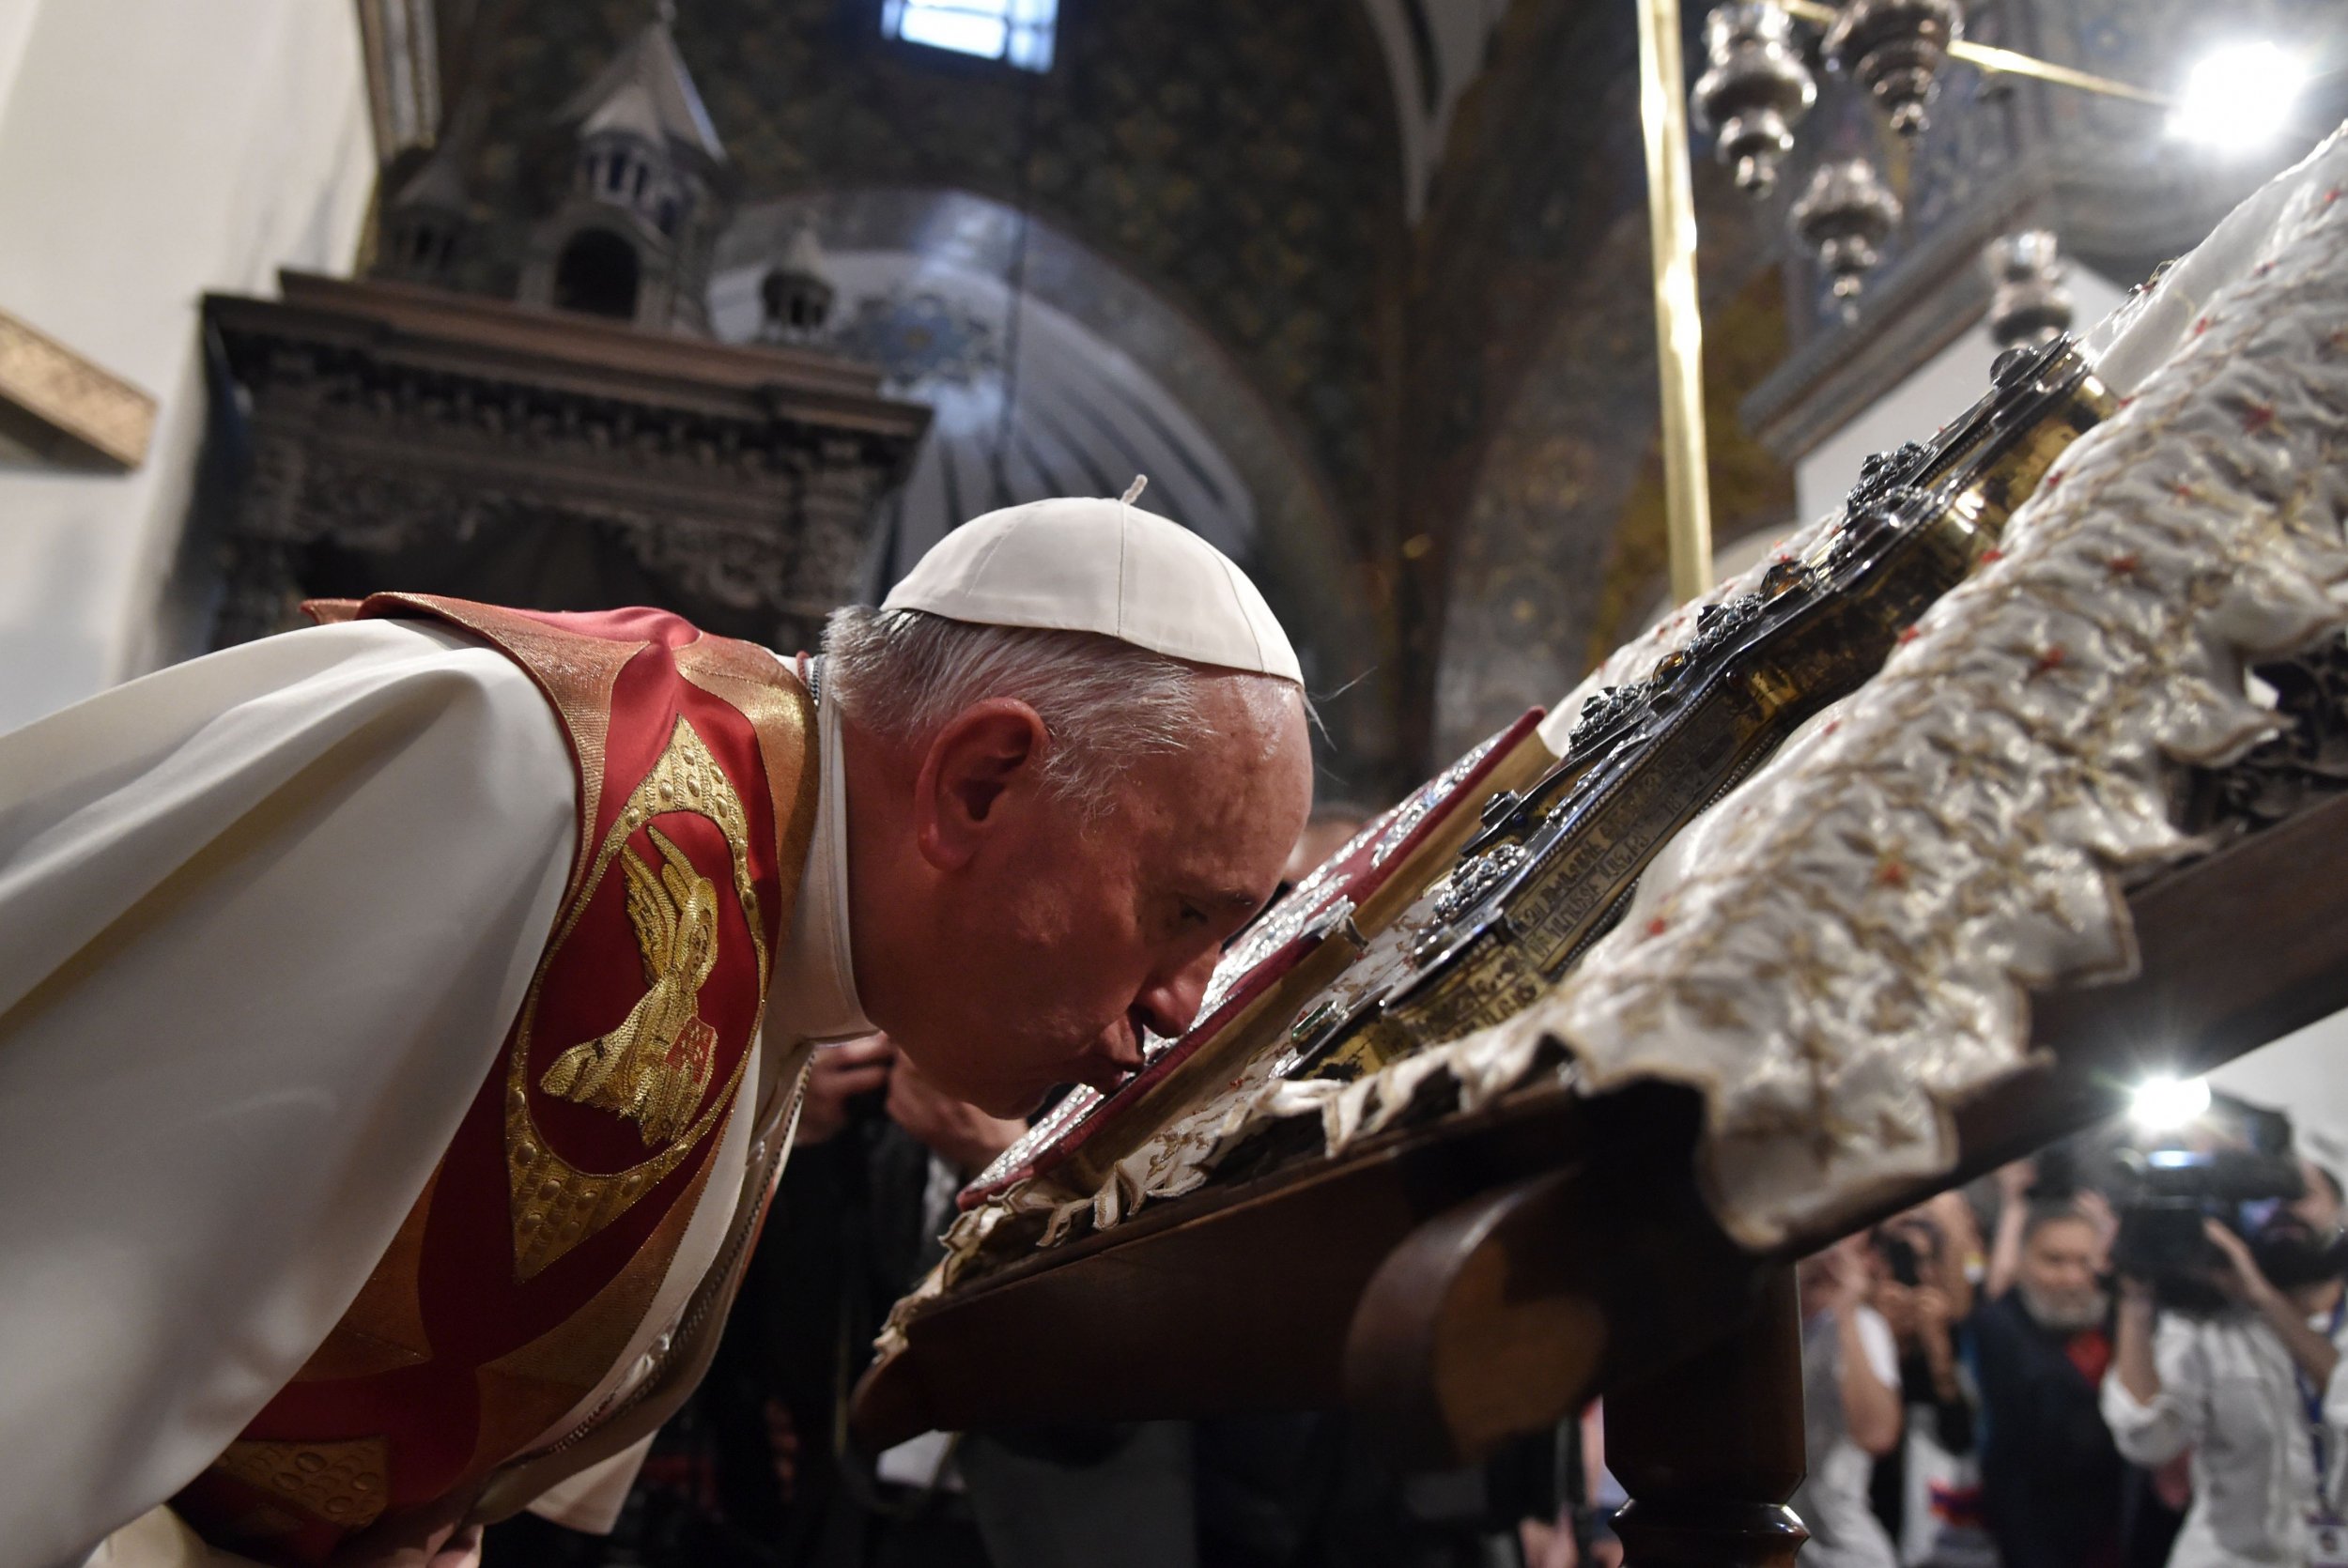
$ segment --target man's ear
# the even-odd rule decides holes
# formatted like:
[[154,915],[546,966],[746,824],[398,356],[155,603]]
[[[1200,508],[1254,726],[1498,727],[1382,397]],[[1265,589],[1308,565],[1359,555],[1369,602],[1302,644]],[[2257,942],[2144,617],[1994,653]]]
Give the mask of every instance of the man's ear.
[[924,755],[914,801],[917,842],[924,858],[939,870],[958,870],[971,863],[984,839],[1002,822],[1006,801],[1032,785],[1050,742],[1048,730],[1031,706],[1013,699],[988,699],[961,711],[939,730]]

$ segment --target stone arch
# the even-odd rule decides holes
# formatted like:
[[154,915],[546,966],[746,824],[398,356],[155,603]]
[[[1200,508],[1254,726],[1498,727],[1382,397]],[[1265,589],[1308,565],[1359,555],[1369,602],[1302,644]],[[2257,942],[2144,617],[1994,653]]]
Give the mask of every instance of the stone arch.
[[[1316,694],[1335,693],[1377,666],[1377,632],[1354,590],[1362,567],[1323,475],[1284,418],[1210,332],[1148,284],[1043,219],[1027,219],[1006,205],[964,190],[882,188],[815,192],[748,205],[719,241],[709,307],[719,338],[747,341],[761,330],[760,282],[803,225],[812,227],[837,294],[826,346],[883,365],[892,392],[932,404],[937,417],[906,484],[886,504],[862,584],[877,595],[951,525],[993,507],[1050,494],[1118,494],[1137,470],[1151,476],[1148,503],[1192,527],[1247,566],[1291,631]],[[1391,713],[1373,702],[1335,702],[1327,715],[1340,766],[1383,761],[1394,742]],[[1024,283],[1012,329],[1013,257]]]

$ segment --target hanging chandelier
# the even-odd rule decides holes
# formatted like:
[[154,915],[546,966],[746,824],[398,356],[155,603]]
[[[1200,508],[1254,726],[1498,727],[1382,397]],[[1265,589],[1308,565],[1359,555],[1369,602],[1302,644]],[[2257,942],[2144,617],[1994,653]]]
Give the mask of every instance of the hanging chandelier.
[[1939,91],[1940,70],[1963,33],[1962,15],[1954,0],[1848,0],[1826,33],[1821,49],[1834,69],[1862,85],[1897,135],[1911,139],[1926,129],[1928,110]]
[[1831,293],[1846,320],[1853,315],[1867,274],[1881,259],[1880,245],[1899,224],[1904,213],[1898,198],[1881,183],[1872,164],[1861,158],[1823,162],[1787,213],[1793,236],[1812,250],[1831,282]]
[[1773,186],[1780,162],[1794,146],[1793,131],[1816,100],[1816,84],[1793,41],[1793,22],[1784,10],[1769,0],[1732,0],[1710,12],[1705,24],[1708,67],[1692,90],[1695,124],[1715,135],[1718,161],[1732,170],[1738,188],[1757,197],[1767,194]]
[[[1733,171],[1738,188],[1757,199],[1768,196],[1819,90],[1797,23],[1818,28],[1817,54],[1831,71],[1863,90],[1892,132],[1907,141],[1924,133],[1949,60],[1962,60],[1985,73],[1984,98],[2013,78],[2027,77],[2102,96],[2175,109],[2162,95],[2015,52],[1969,40],[1959,0],[1724,0],[1706,19],[1707,67],[1690,94],[1693,121],[1715,135],[1718,161]],[[1901,205],[1867,159],[1846,158],[1821,164],[1787,212],[1788,228],[1830,280],[1830,295],[1846,319],[1902,214]],[[2021,325],[2061,294],[2049,237],[2010,236],[2012,249],[1991,264],[2015,308],[2017,333],[2034,334],[2039,329]]]

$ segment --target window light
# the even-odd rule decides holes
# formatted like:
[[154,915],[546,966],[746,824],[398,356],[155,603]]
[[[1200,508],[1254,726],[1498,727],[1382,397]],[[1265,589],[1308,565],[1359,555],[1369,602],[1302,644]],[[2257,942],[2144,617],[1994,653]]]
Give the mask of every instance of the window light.
[[1058,0],[885,0],[882,15],[883,35],[909,42],[994,60],[1039,72],[1050,69]]

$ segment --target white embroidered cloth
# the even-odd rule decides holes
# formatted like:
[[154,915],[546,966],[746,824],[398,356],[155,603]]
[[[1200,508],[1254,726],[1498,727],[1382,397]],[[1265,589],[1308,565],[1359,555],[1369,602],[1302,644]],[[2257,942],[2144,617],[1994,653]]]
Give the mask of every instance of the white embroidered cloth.
[[[1452,1077],[1464,1112],[1552,1072],[1594,1092],[1649,1077],[1691,1084],[1707,1100],[1699,1176],[1724,1227],[1755,1248],[1827,1233],[1889,1185],[1947,1169],[1956,1158],[1949,1109],[2021,1066],[2029,1037],[2024,988],[2127,972],[2134,955],[2118,874],[2188,848],[2168,820],[2162,771],[2170,761],[2227,761],[2272,732],[2274,720],[2245,693],[2244,660],[2290,651],[2348,623],[2348,144],[2338,134],[2237,209],[2201,247],[2099,328],[2087,346],[2124,406],[2075,446],[2009,525],[2000,558],[1932,608],[1874,682],[1805,730],[1657,858],[1627,918],[1548,997],[1509,1022],[1409,1058],[1355,1083],[1267,1083],[1260,1066],[1138,1150],[1090,1197],[1018,1188],[962,1218],[939,1268],[893,1316],[882,1347],[897,1346],[908,1314],[989,1253],[988,1237],[1013,1216],[1047,1211],[1047,1246],[1082,1220],[1111,1226],[1140,1203],[1196,1190],[1231,1150],[1273,1124],[1317,1116],[1327,1153],[1393,1124],[1429,1076]],[[1557,750],[1591,694],[1642,677],[1694,630],[1686,613],[1612,657],[1557,707],[1543,734]],[[1803,552],[1826,522],[1788,542]]]

